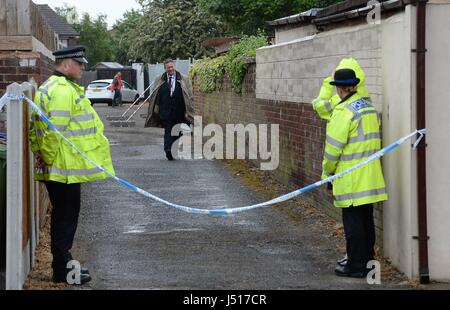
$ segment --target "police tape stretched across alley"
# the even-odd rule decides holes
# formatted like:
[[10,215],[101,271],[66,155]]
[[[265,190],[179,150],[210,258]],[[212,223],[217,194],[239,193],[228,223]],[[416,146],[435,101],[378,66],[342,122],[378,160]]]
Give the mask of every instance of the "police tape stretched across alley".
[[0,110],[11,100],[25,100],[32,108],[35,112],[47,125],[49,130],[56,132],[59,136],[87,161],[106,174],[121,184],[142,195],[166,205],[189,213],[217,215],[224,215],[238,213],[254,209],[266,207],[286,201],[314,189],[343,176],[383,156],[397,148],[402,144],[415,136],[419,135],[419,137],[412,147],[415,148],[426,133],[426,129],[416,130],[398,140],[369,157],[365,160],[351,168],[338,174],[334,175],[310,185],[265,202],[249,206],[236,208],[215,209],[213,210],[194,208],[172,203],[154,195],[138,187],[131,183],[116,176],[105,169],[88,157],[75,145],[60,132],[55,125],[51,123],[43,111],[32,101],[23,95],[18,97],[7,93],[0,100]]

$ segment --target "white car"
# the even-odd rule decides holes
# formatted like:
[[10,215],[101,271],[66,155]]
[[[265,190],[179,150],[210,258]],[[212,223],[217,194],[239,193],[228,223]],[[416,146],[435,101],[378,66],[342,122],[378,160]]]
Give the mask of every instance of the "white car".
[[[97,103],[108,103],[108,105],[112,105],[112,101],[114,97],[114,92],[108,89],[112,85],[113,79],[106,79],[104,80],[97,80],[90,83],[86,90],[86,97],[90,100],[92,104]],[[127,82],[122,80],[123,84],[122,93],[122,102],[127,102],[132,103],[137,100],[140,96],[137,90],[133,89]]]

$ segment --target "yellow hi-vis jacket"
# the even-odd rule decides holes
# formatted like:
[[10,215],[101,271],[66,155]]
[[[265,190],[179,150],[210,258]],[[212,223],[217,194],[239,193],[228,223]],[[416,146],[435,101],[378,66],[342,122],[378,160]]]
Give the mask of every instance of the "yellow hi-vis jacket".
[[[84,88],[78,85],[62,76],[53,75],[40,87],[36,93],[34,101],[42,110],[59,131],[88,157],[114,175],[114,173],[110,152],[109,142],[104,135],[104,125],[89,101],[84,95]],[[53,181],[70,184],[75,183],[81,183],[108,178],[108,175],[98,169],[81,156],[78,152],[53,131],[49,129],[45,122],[39,118],[37,114],[33,112],[31,121],[30,142],[33,153],[40,152],[46,165],[45,169],[36,169],[34,176],[35,180],[42,181]]]
[[[319,117],[329,122],[332,112],[337,105],[341,100],[338,95],[334,95],[334,86],[329,83],[333,81],[333,77],[327,77],[323,82],[319,95],[312,103],[313,108],[317,113]],[[370,102],[369,94],[365,86],[365,81],[366,77],[358,62],[353,58],[344,58],[339,64],[336,70],[345,69],[351,69],[355,71],[356,75],[360,80],[359,84],[357,86],[357,93],[363,98],[367,98]]]
[[[380,120],[377,111],[370,102],[356,93],[336,106],[327,125],[322,179],[337,174],[355,166],[380,150],[381,146]],[[333,185],[334,205],[340,207],[356,206],[388,200],[380,159],[376,159],[370,163],[334,181]]]

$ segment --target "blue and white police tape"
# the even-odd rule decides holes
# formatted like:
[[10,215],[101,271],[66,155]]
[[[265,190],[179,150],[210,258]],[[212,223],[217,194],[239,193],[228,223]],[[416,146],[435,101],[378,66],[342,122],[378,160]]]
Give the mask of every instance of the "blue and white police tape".
[[150,193],[142,189],[127,181],[117,177],[109,172],[89,158],[61,133],[55,127],[49,120],[45,114],[34,102],[22,95],[16,98],[8,97],[8,99],[12,99],[19,100],[23,99],[27,101],[32,108],[48,126],[50,130],[55,131],[61,138],[78,152],[83,158],[108,175],[119,183],[144,196],[166,205],[188,213],[215,215],[225,215],[239,213],[254,209],[266,207],[286,201],[305,193],[343,176],[381,157],[392,151],[414,136],[419,135],[418,139],[413,146],[414,150],[426,133],[426,129],[417,130],[405,136],[388,146],[382,149],[378,152],[372,155],[362,162],[347,170],[323,180],[307,186],[265,202],[249,206],[237,208],[211,209],[213,210],[194,208],[180,205],[169,202]]
[[7,104],[10,98],[9,99],[8,94],[4,94],[0,99],[0,111],[2,111],[3,107]]

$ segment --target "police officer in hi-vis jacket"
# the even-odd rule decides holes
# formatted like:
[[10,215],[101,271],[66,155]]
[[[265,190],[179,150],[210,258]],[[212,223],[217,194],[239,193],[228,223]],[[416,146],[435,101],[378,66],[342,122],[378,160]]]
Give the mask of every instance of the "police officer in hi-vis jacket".
[[[352,69],[339,69],[335,73],[330,85],[336,86],[336,92],[340,99],[331,114],[326,129],[326,138],[323,165],[322,179],[340,173],[358,164],[377,152],[381,149],[380,119],[376,110],[369,100],[362,97],[356,90],[360,80]],[[384,201],[388,199],[380,159],[376,159],[370,163],[334,181],[332,187],[335,206],[342,209],[342,213],[348,259],[345,264],[337,264],[335,271],[336,275],[350,277],[365,277],[368,271],[366,267],[368,262],[374,259],[375,232],[373,216],[373,204]]]
[[[35,179],[44,183],[48,191],[52,205],[51,224],[51,251],[53,258],[52,265],[54,282],[66,282],[70,284],[83,284],[91,280],[89,271],[81,267],[78,271],[79,281],[70,281],[68,274],[73,275],[70,263],[73,259],[70,252],[77,227],[80,208],[80,192],[82,183],[108,178],[108,175],[101,171],[82,157],[54,131],[50,130],[46,124],[36,113],[32,114],[30,137],[31,147],[36,159]],[[110,172],[114,173],[111,159],[109,142],[104,135],[104,125],[89,101],[84,94],[84,88],[74,83],[81,78],[84,66],[87,62],[85,55],[85,48],[80,46],[54,51],[56,62],[56,70],[50,78],[42,84],[36,93],[34,101],[42,110],[59,131],[80,150],[95,162]]]

